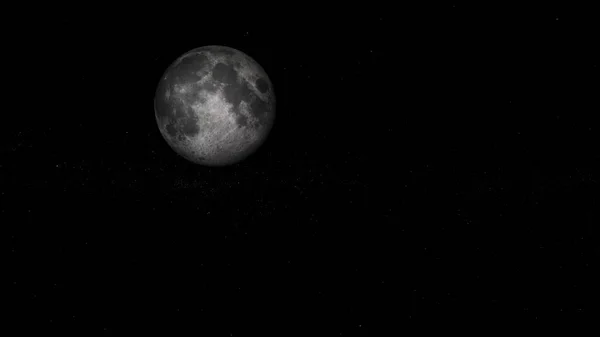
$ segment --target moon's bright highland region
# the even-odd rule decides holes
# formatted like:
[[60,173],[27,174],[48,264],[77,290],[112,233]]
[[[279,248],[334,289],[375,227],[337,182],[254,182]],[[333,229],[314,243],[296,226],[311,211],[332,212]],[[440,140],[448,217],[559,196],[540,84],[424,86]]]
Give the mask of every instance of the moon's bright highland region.
[[224,166],[239,162],[255,151],[265,140],[273,124],[275,116],[275,97],[272,83],[262,67],[251,57],[233,48],[221,46],[206,46],[191,50],[180,57],[166,70],[158,86],[155,99],[155,111],[157,123],[164,138],[177,153],[194,163],[209,166]]

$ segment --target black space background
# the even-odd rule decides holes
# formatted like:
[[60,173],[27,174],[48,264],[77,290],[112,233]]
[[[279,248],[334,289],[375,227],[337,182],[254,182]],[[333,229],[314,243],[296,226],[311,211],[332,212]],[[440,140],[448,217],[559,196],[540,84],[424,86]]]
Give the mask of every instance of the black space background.
[[[6,72],[16,74],[5,94],[0,151],[0,222],[3,235],[4,281],[13,325],[25,334],[29,331],[139,336],[150,331],[167,335],[236,336],[274,335],[385,336],[403,331],[406,320],[433,321],[448,319],[519,321],[594,318],[599,250],[598,208],[598,64],[596,19],[564,8],[502,9],[451,4],[423,8],[339,8],[334,11],[286,6],[258,9],[163,8],[128,10],[70,8],[52,16],[43,11],[5,26]],[[162,73],[173,60],[190,49],[213,44],[230,46],[247,53],[263,66],[273,81],[277,98],[277,116],[273,130],[262,148],[242,163],[226,168],[197,167],[174,153],[159,132],[154,118],[153,97]]]

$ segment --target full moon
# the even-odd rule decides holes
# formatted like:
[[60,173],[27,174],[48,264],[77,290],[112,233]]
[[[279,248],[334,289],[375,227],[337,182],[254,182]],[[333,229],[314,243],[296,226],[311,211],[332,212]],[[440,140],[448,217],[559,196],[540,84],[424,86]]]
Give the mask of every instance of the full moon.
[[164,138],[174,151],[191,162],[208,166],[222,166],[234,164],[244,159],[257,150],[267,137],[275,120],[275,97],[272,83],[263,68],[251,57],[233,48],[222,46],[204,46],[185,53],[170,65],[160,80],[154,101],[157,124]]

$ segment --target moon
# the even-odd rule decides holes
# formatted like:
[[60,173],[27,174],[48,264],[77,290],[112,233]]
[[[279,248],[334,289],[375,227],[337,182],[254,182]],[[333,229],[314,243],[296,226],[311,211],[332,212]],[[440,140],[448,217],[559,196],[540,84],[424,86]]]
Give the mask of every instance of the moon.
[[270,79],[264,70],[254,59],[240,51],[229,47],[212,45],[190,50],[174,61],[165,72],[159,83],[154,101],[156,120],[161,133],[167,142],[175,152],[194,163],[209,166],[223,166],[238,163],[257,150],[265,141],[273,125],[275,118],[275,96],[273,86]]

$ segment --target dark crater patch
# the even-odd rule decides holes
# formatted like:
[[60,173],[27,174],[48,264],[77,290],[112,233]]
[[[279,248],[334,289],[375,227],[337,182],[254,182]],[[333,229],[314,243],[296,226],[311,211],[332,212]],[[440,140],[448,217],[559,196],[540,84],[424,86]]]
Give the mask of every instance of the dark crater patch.
[[197,118],[195,117],[188,117],[184,122],[183,129],[184,130],[182,130],[184,134],[191,137],[196,135],[199,131],[199,128],[197,124]]
[[172,120],[169,120],[169,122],[166,126],[167,133],[171,136],[174,137],[177,133],[177,131],[174,124]]
[[176,64],[177,72],[184,73],[189,72],[194,73],[196,72],[208,64],[208,59],[205,55],[194,53],[183,58],[177,66]]
[[225,47],[213,47],[209,49],[209,51],[215,54],[230,56],[234,56],[236,53],[235,51],[229,48]]
[[262,78],[258,78],[255,83],[255,84],[257,88],[261,93],[265,93],[267,92],[269,87],[267,81]]
[[236,112],[237,114],[236,121],[239,127],[243,127],[247,126],[247,117],[243,115],[238,112]]
[[182,136],[186,135],[192,137],[199,133],[200,129],[197,123],[198,119],[193,113],[190,109],[187,114],[181,113],[174,117],[174,116],[169,117],[165,127],[168,134],[172,137],[176,137],[180,141],[186,139]]
[[169,88],[168,84],[166,80],[162,80],[159,85],[159,87],[156,93],[155,102],[155,108],[157,116],[161,119],[167,116],[171,110],[170,107],[171,99],[174,97],[170,96],[167,100],[166,96],[166,92]]
[[221,63],[217,63],[214,67],[212,77],[216,80],[226,84],[232,84],[236,83],[237,77],[237,73],[233,67],[233,66]]
[[184,109],[179,103],[175,109],[175,118],[178,119],[185,117],[186,115],[185,109]]
[[226,99],[230,103],[237,107],[242,100],[249,102],[254,95],[248,86],[245,82],[241,84],[226,85],[223,91]]
[[163,99],[161,94],[161,98],[157,97],[155,100],[155,108],[157,117],[162,120],[162,119],[168,115],[169,107],[169,106],[168,102]]
[[259,120],[259,124],[264,125],[267,119],[270,108],[269,104],[257,98],[250,104],[251,114],[257,118]]
[[195,118],[195,113],[194,109],[190,107],[189,109],[188,107],[187,113],[187,117],[190,118]]
[[207,68],[209,64],[206,56],[198,54],[188,56],[181,60],[181,62],[173,66],[169,73],[169,81],[171,84],[178,83],[184,83],[195,82],[201,79],[201,77],[195,74]]
[[215,92],[217,89],[216,85],[212,82],[208,81],[201,85],[201,89],[211,92]]
[[226,100],[233,105],[232,111],[237,115],[238,119],[238,124],[246,126],[247,122],[247,118],[240,113],[239,109],[239,105],[242,100],[246,101],[250,101],[251,97],[254,95],[248,86],[245,82],[241,84],[238,83],[225,86],[223,91]]

